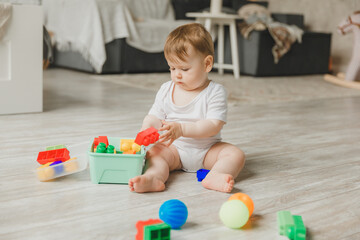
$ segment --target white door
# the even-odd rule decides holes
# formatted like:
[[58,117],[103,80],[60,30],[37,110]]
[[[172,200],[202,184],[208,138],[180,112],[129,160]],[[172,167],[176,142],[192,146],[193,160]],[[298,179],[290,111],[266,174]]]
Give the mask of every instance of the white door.
[[26,113],[31,112],[42,112],[43,108],[43,87],[42,64],[42,45],[43,27],[42,29],[43,16],[42,7],[34,5],[13,5],[12,12],[12,16],[5,35],[0,41],[0,114]]

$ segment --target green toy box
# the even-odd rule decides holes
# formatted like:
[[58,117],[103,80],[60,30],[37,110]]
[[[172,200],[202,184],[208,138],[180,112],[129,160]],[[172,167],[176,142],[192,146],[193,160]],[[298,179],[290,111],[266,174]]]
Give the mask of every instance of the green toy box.
[[93,151],[94,147],[92,142],[88,150],[91,181],[96,184],[103,183],[109,183],[128,184],[129,179],[142,174],[142,172],[145,162],[145,157],[146,153],[144,147],[141,147],[141,151],[135,154],[123,154],[120,150],[120,145],[121,139],[127,139],[129,138],[112,137],[108,137],[109,145],[113,145],[115,147],[117,154],[103,153],[96,153]]

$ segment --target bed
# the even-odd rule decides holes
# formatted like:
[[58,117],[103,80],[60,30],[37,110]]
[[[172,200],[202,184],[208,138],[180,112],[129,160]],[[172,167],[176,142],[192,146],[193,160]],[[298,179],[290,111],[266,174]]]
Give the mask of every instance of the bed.
[[167,36],[170,31],[183,24],[191,22],[190,20],[175,20],[174,10],[170,0],[47,0],[43,0],[44,14],[44,24],[48,31],[51,32],[55,49],[53,65],[63,67],[71,68],[89,72],[100,73],[154,72],[161,71],[167,71],[168,67],[163,55],[163,47]]

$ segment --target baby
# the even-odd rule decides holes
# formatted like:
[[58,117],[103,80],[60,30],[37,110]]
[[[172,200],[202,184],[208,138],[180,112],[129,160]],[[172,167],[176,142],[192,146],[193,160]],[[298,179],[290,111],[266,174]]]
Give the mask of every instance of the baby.
[[160,137],[158,143],[153,146],[147,153],[148,166],[143,175],[135,177],[129,180],[130,191],[141,192],[163,191],[170,172],[181,169],[190,172],[196,172],[199,168],[212,169],[201,183],[206,188],[223,192],[229,192],[233,189],[234,181],[245,164],[245,157],[243,152],[235,146],[221,141],[220,132],[227,119],[227,99],[226,92],[223,86],[208,79],[208,73],[212,70],[214,57],[214,46],[210,35],[202,25],[195,23],[191,23],[179,27],[172,31],[167,38],[164,48],[165,57],[170,68],[171,80],[163,84],[157,94],[154,104],[145,118],[142,125],[142,130],[152,127],[165,132]]

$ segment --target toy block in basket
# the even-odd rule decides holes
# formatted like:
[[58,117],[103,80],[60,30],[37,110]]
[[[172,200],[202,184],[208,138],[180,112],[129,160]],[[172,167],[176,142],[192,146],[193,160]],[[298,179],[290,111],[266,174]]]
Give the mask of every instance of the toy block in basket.
[[108,140],[108,146],[106,147],[99,142],[96,147],[96,138],[88,149],[91,181],[94,183],[111,183],[128,184],[129,179],[142,174],[145,161],[145,149],[134,143],[134,139],[115,137],[107,137],[104,141]]
[[78,144],[70,147],[66,147],[63,145],[59,145],[48,147],[47,146],[46,151],[42,151],[38,153],[37,162],[42,165],[36,169],[36,173],[37,177],[40,181],[46,181],[54,179],[63,176],[75,173],[83,170],[87,168],[86,145],[84,144]]

